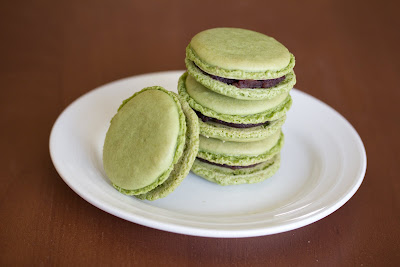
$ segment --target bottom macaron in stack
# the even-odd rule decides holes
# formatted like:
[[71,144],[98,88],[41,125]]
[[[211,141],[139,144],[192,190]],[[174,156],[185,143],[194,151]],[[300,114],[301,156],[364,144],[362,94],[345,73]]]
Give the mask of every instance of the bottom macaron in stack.
[[270,177],[277,172],[280,166],[280,154],[284,141],[284,136],[281,129],[285,121],[287,111],[291,108],[292,100],[289,94],[296,80],[293,70],[294,64],[294,56],[282,45],[274,39],[262,34],[247,30],[231,28],[217,28],[201,32],[193,37],[186,50],[186,65],[188,71],[181,76],[178,83],[178,91],[180,96],[185,99],[196,113],[199,120],[200,134],[199,151],[191,169],[194,173],[210,181],[223,185],[228,185],[260,182]]

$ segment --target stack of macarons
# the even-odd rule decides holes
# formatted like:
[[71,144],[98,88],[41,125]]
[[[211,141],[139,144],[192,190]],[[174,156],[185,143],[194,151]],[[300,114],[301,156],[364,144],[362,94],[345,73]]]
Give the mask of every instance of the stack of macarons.
[[178,186],[191,170],[196,174],[210,181],[223,185],[261,182],[272,175],[280,168],[280,153],[285,139],[281,129],[292,102],[289,93],[296,81],[293,69],[295,63],[294,56],[281,44],[271,37],[253,31],[233,28],[216,28],[201,32],[193,37],[186,50],[186,62],[187,70],[178,81],[178,95],[159,86],[147,87],[123,101],[110,123],[103,146],[103,166],[106,174],[114,187],[123,194],[133,195],[141,199],[153,200],[167,196]]
[[201,32],[194,36],[186,49],[186,63],[187,71],[180,78],[178,84],[179,95],[188,102],[190,106],[197,114],[200,128],[199,151],[192,167],[194,173],[210,181],[225,185],[260,182],[273,175],[280,168],[280,152],[284,142],[284,138],[281,128],[286,118],[286,113],[290,108],[292,101],[289,93],[296,81],[294,71],[295,59],[285,46],[274,39],[263,34],[249,30],[234,28],[215,28]]

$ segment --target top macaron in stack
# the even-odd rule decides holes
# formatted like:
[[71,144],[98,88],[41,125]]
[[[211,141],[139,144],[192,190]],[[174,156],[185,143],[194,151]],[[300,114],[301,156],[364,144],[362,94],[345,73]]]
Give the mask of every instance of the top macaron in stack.
[[199,33],[193,37],[186,50],[186,60],[187,72],[181,76],[178,85],[179,94],[186,100],[199,117],[200,133],[199,153],[192,167],[193,172],[206,179],[223,185],[260,182],[273,175],[278,169],[280,165],[280,153],[283,143],[283,135],[281,129],[292,102],[289,92],[293,87],[296,81],[293,69],[295,62],[294,56],[284,46],[274,39],[263,34],[249,30],[233,28],[214,28]]

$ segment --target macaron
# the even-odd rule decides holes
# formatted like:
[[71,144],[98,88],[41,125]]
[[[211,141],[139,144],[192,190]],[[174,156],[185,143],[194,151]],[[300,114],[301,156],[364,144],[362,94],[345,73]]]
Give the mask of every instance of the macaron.
[[238,166],[243,167],[260,163],[266,161],[274,155],[280,152],[284,142],[284,136],[280,129],[270,136],[261,140],[247,143],[242,142],[224,141],[218,139],[205,137],[200,134],[200,140],[199,149],[197,157],[207,162],[227,166],[225,167]]
[[197,154],[199,145],[199,132],[198,117],[184,100],[174,93],[166,90],[159,86],[145,88],[124,101],[112,119],[104,141],[103,152],[103,164],[105,172],[114,187],[119,191],[127,195],[133,195],[141,199],[153,200],[164,197],[174,190],[188,174]]
[[288,93],[296,82],[296,77],[293,71],[295,60],[294,56],[289,52],[287,48],[273,38],[258,32],[244,29],[234,28],[214,28],[200,32],[193,37],[186,49],[186,66],[189,73],[192,76],[200,83],[211,90],[224,95],[239,99],[271,99],[281,94]]
[[199,152],[195,161],[192,167],[192,171],[196,174],[210,181],[223,185],[228,185],[260,182],[272,176],[279,169],[280,163],[280,151],[284,142],[284,137],[280,130],[278,130],[270,136],[262,140],[248,143],[238,142],[224,142],[218,139],[204,137],[200,136],[200,141]]
[[200,134],[205,136],[217,138],[226,141],[233,141],[250,142],[259,140],[268,136],[281,127],[284,122],[286,112],[291,108],[292,99],[288,93],[283,93],[271,99],[251,100],[238,99],[217,93],[207,88],[185,72],[180,78],[178,82],[178,89],[180,96],[182,96],[196,112],[199,118],[200,128]]
[[280,166],[280,154],[278,153],[266,161],[255,166],[248,168],[228,169],[230,168],[222,167],[203,162],[198,159],[195,160],[192,167],[192,171],[199,176],[209,181],[222,185],[226,185],[249,184],[261,182],[269,178],[275,174],[278,170]]

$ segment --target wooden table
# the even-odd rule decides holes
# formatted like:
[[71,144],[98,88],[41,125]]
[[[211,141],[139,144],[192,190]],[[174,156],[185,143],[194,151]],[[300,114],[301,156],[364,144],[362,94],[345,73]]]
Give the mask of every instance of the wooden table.
[[[200,266],[204,265],[235,266],[249,265],[254,266],[400,266],[400,177],[397,170],[400,160],[400,90],[397,85],[400,73],[400,43],[398,11],[400,7],[397,2],[347,1],[293,1],[241,1],[237,3],[210,1],[84,1],[0,1],[0,116],[1,120],[0,187],[0,265],[45,265],[58,266],[125,265],[152,266],[161,265]],[[195,237],[165,232],[138,225],[113,216],[89,204],[71,190],[58,175],[50,159],[48,145],[50,130],[60,112],[79,96],[102,84],[121,78],[144,73],[168,70],[184,69],[184,55],[185,47],[193,35],[204,29],[219,26],[230,26],[252,29],[275,37],[288,47],[296,56],[297,87],[329,104],[347,118],[357,130],[365,144],[368,160],[367,174],[358,192],[342,208],[320,221],[299,229],[270,236],[236,239],[219,239]]]

